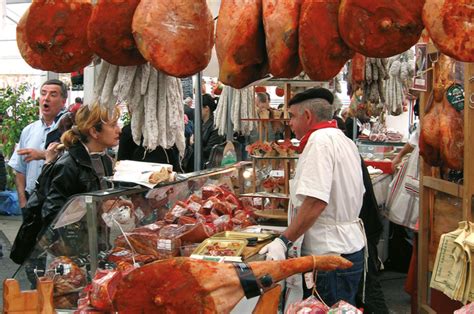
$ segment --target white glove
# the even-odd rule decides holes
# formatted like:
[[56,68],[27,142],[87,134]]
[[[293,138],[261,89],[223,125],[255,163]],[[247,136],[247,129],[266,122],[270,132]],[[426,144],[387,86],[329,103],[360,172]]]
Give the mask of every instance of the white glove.
[[279,238],[276,238],[270,243],[263,247],[259,252],[259,254],[266,254],[266,260],[284,260],[286,259],[287,247],[283,241]]

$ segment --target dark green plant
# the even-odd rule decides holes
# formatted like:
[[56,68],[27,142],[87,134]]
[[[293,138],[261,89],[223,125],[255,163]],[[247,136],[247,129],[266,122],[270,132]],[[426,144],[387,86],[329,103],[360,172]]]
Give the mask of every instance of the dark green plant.
[[131,122],[131,117],[128,111],[123,111],[123,112],[120,118],[123,123],[124,126],[130,124]]
[[[12,87],[0,88],[0,114],[2,117],[2,122],[0,128],[0,137],[3,148],[2,151],[6,159],[10,159],[16,144],[20,140],[21,131],[29,124],[38,119],[39,115],[39,108],[35,100],[26,94],[30,86],[25,83],[17,87]],[[8,186],[12,187],[14,183],[13,176],[9,167],[8,169]]]

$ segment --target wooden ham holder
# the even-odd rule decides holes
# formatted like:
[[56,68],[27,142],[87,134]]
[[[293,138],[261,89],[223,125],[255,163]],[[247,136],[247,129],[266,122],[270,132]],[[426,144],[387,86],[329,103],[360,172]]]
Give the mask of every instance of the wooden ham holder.
[[18,313],[27,314],[48,314],[55,313],[53,303],[53,282],[51,279],[43,278],[38,278],[37,290],[33,290],[21,291],[18,281],[14,279],[6,279],[3,283],[3,313],[8,314]]

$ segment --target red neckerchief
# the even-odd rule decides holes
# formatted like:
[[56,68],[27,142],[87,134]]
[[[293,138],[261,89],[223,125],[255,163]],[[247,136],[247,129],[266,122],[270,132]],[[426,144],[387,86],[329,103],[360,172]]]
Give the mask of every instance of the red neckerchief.
[[329,128],[338,128],[337,125],[337,121],[335,120],[331,120],[329,121],[325,121],[317,123],[304,135],[300,141],[299,147],[298,147],[297,151],[298,153],[302,153],[312,133],[320,129]]

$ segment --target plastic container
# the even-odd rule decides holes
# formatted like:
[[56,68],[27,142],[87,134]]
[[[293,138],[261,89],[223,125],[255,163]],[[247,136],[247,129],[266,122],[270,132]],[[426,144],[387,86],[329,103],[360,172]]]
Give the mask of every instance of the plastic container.
[[383,171],[383,173],[389,174],[393,174],[392,166],[392,162],[386,161],[374,161],[364,160],[366,166],[371,166],[375,168],[379,169]]

